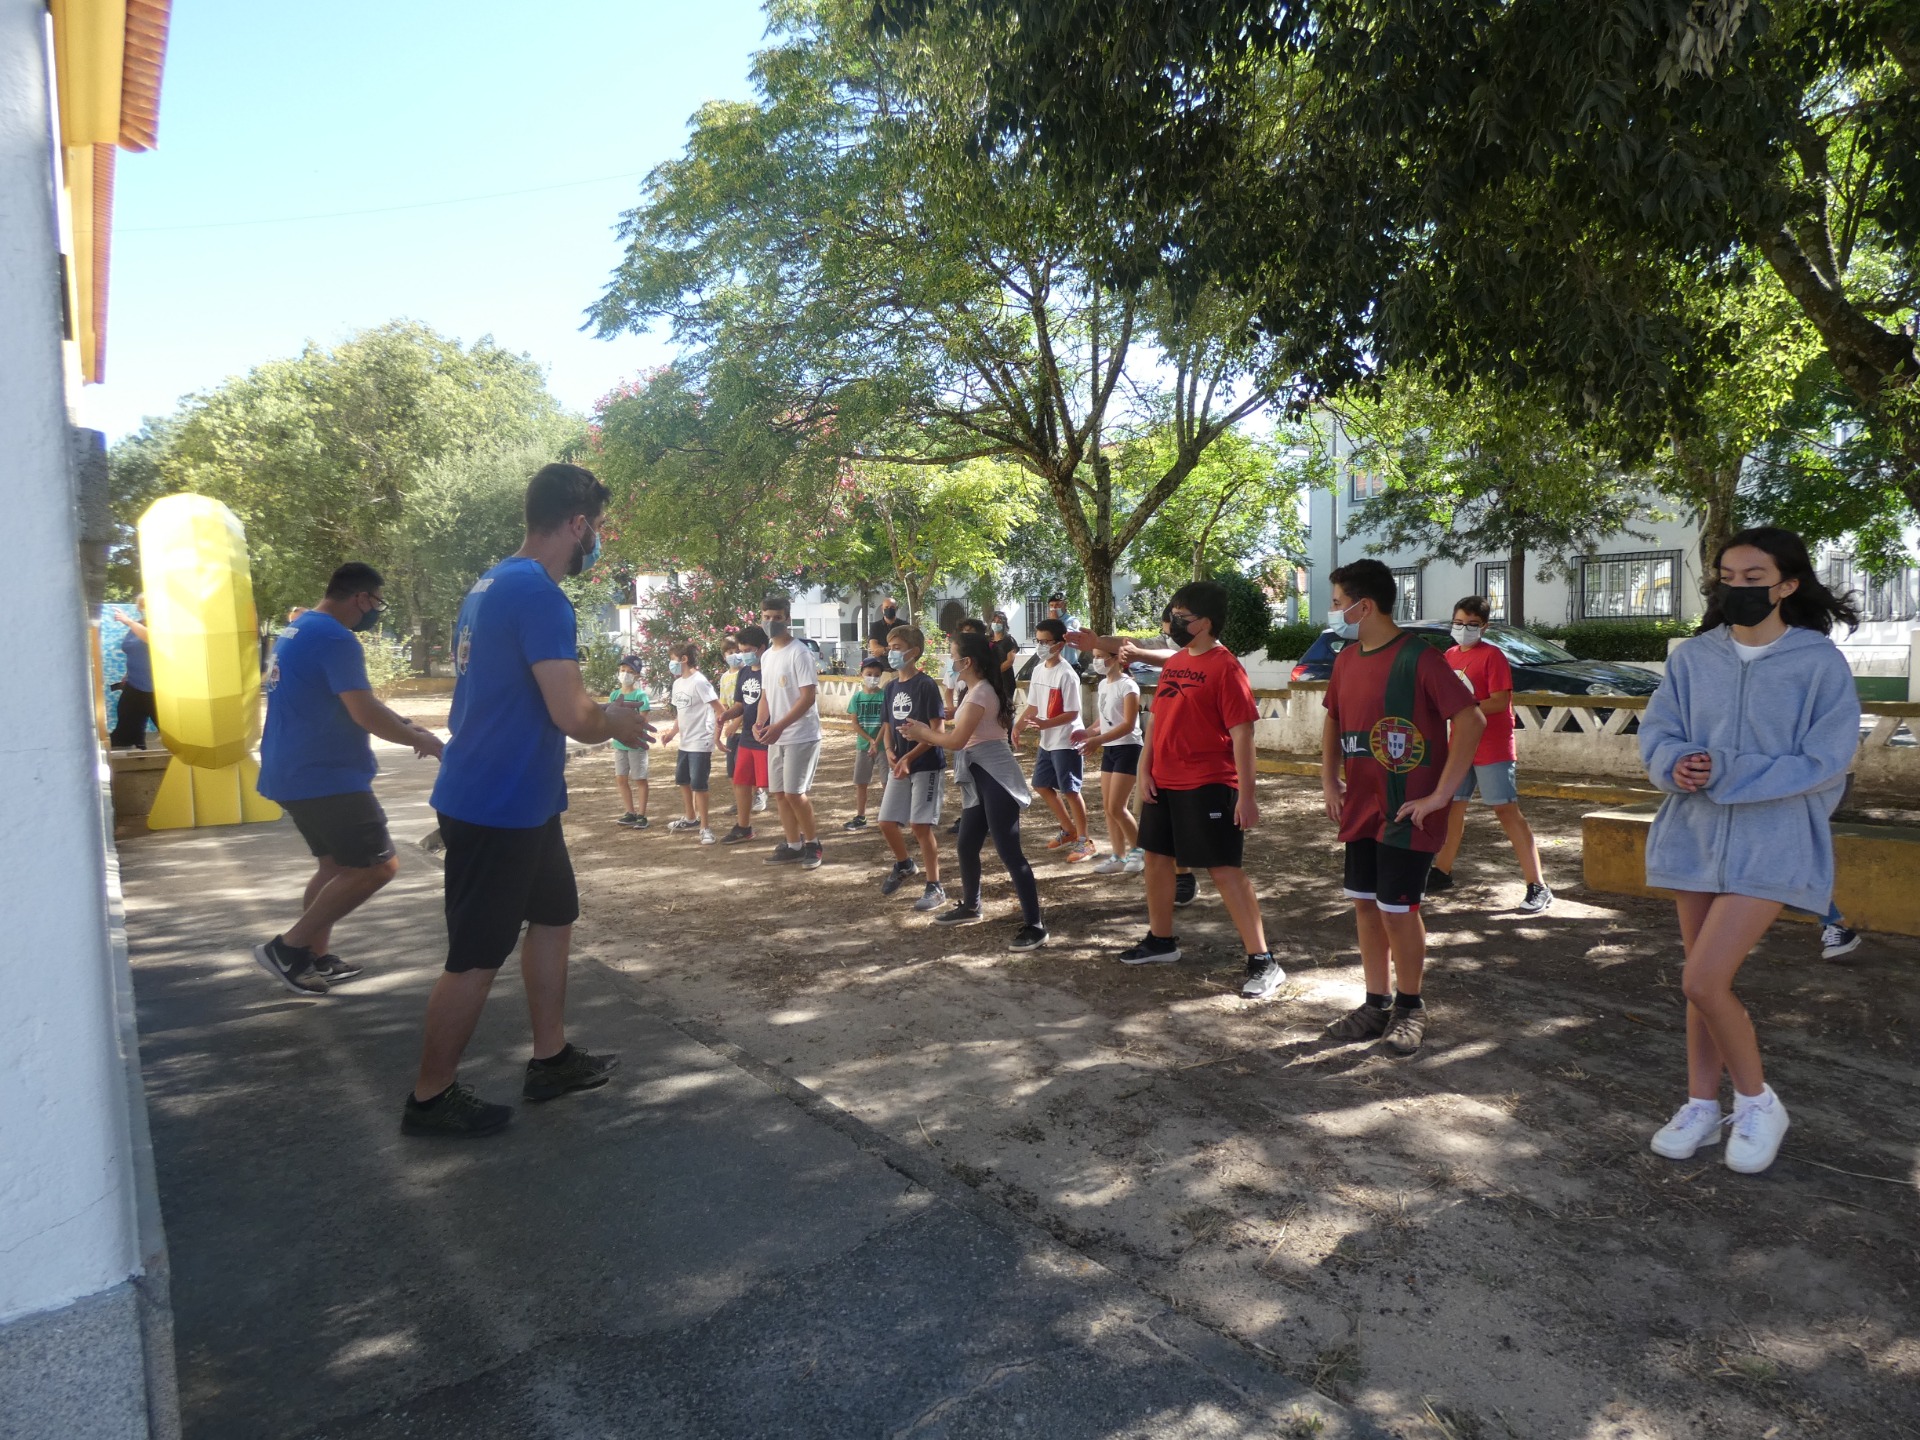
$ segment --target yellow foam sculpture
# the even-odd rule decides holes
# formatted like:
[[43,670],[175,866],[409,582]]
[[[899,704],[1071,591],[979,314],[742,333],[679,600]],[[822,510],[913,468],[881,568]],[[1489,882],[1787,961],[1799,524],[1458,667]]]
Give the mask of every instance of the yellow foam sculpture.
[[207,497],[185,494],[160,499],[139,519],[137,530],[154,680],[157,721],[164,745],[172,756],[147,821],[152,830],[273,821],[282,810],[258,794],[255,749],[259,734],[261,684],[256,613],[243,528],[228,507]]

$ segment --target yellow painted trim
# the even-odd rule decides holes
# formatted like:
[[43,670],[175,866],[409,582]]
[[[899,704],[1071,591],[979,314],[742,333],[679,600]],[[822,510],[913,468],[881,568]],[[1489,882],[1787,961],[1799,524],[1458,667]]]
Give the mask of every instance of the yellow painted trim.
[[95,144],[118,144],[120,138],[122,98],[126,45],[126,0],[49,0],[53,23],[62,144],[71,150]]

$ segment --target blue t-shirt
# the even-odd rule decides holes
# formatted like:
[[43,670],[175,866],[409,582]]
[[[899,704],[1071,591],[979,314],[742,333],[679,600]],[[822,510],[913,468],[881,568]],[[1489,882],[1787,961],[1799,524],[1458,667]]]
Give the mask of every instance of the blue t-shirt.
[[338,696],[347,692],[371,690],[361,643],[342,623],[315,609],[300,615],[281,632],[263,680],[267,703],[258,786],[261,795],[281,803],[370,790],[377,768],[368,733],[355,722]]
[[453,737],[447,742],[431,802],[438,812],[469,823],[500,828],[535,828],[566,809],[565,736],[553,722],[531,667],[546,660],[578,660],[576,616],[570,601],[537,560],[519,556],[502,561],[477,580],[460,607],[455,636],[456,687],[449,722]]
[[125,684],[129,687],[151,692],[154,688],[149,642],[128,630],[119,643],[126,660]]

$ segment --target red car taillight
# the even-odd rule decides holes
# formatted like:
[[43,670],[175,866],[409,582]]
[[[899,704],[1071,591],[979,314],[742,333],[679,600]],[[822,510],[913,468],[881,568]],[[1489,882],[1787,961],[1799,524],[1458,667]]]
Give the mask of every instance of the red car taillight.
[[1302,680],[1310,678],[1309,668],[1305,663],[1295,664],[1289,677],[1293,680]]

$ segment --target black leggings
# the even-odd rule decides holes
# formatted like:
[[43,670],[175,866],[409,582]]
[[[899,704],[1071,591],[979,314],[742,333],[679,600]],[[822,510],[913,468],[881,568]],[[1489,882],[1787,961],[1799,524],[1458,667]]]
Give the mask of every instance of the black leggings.
[[154,692],[125,686],[120,690],[116,721],[109,739],[109,749],[145,748],[147,723],[156,716]]
[[962,811],[957,844],[963,887],[963,903],[979,905],[982,879],[981,852],[989,833],[1019,897],[1025,923],[1038,927],[1043,922],[1033,870],[1022,850],[1020,834],[1021,807],[1000,783],[976,766],[971,775],[979,803]]

